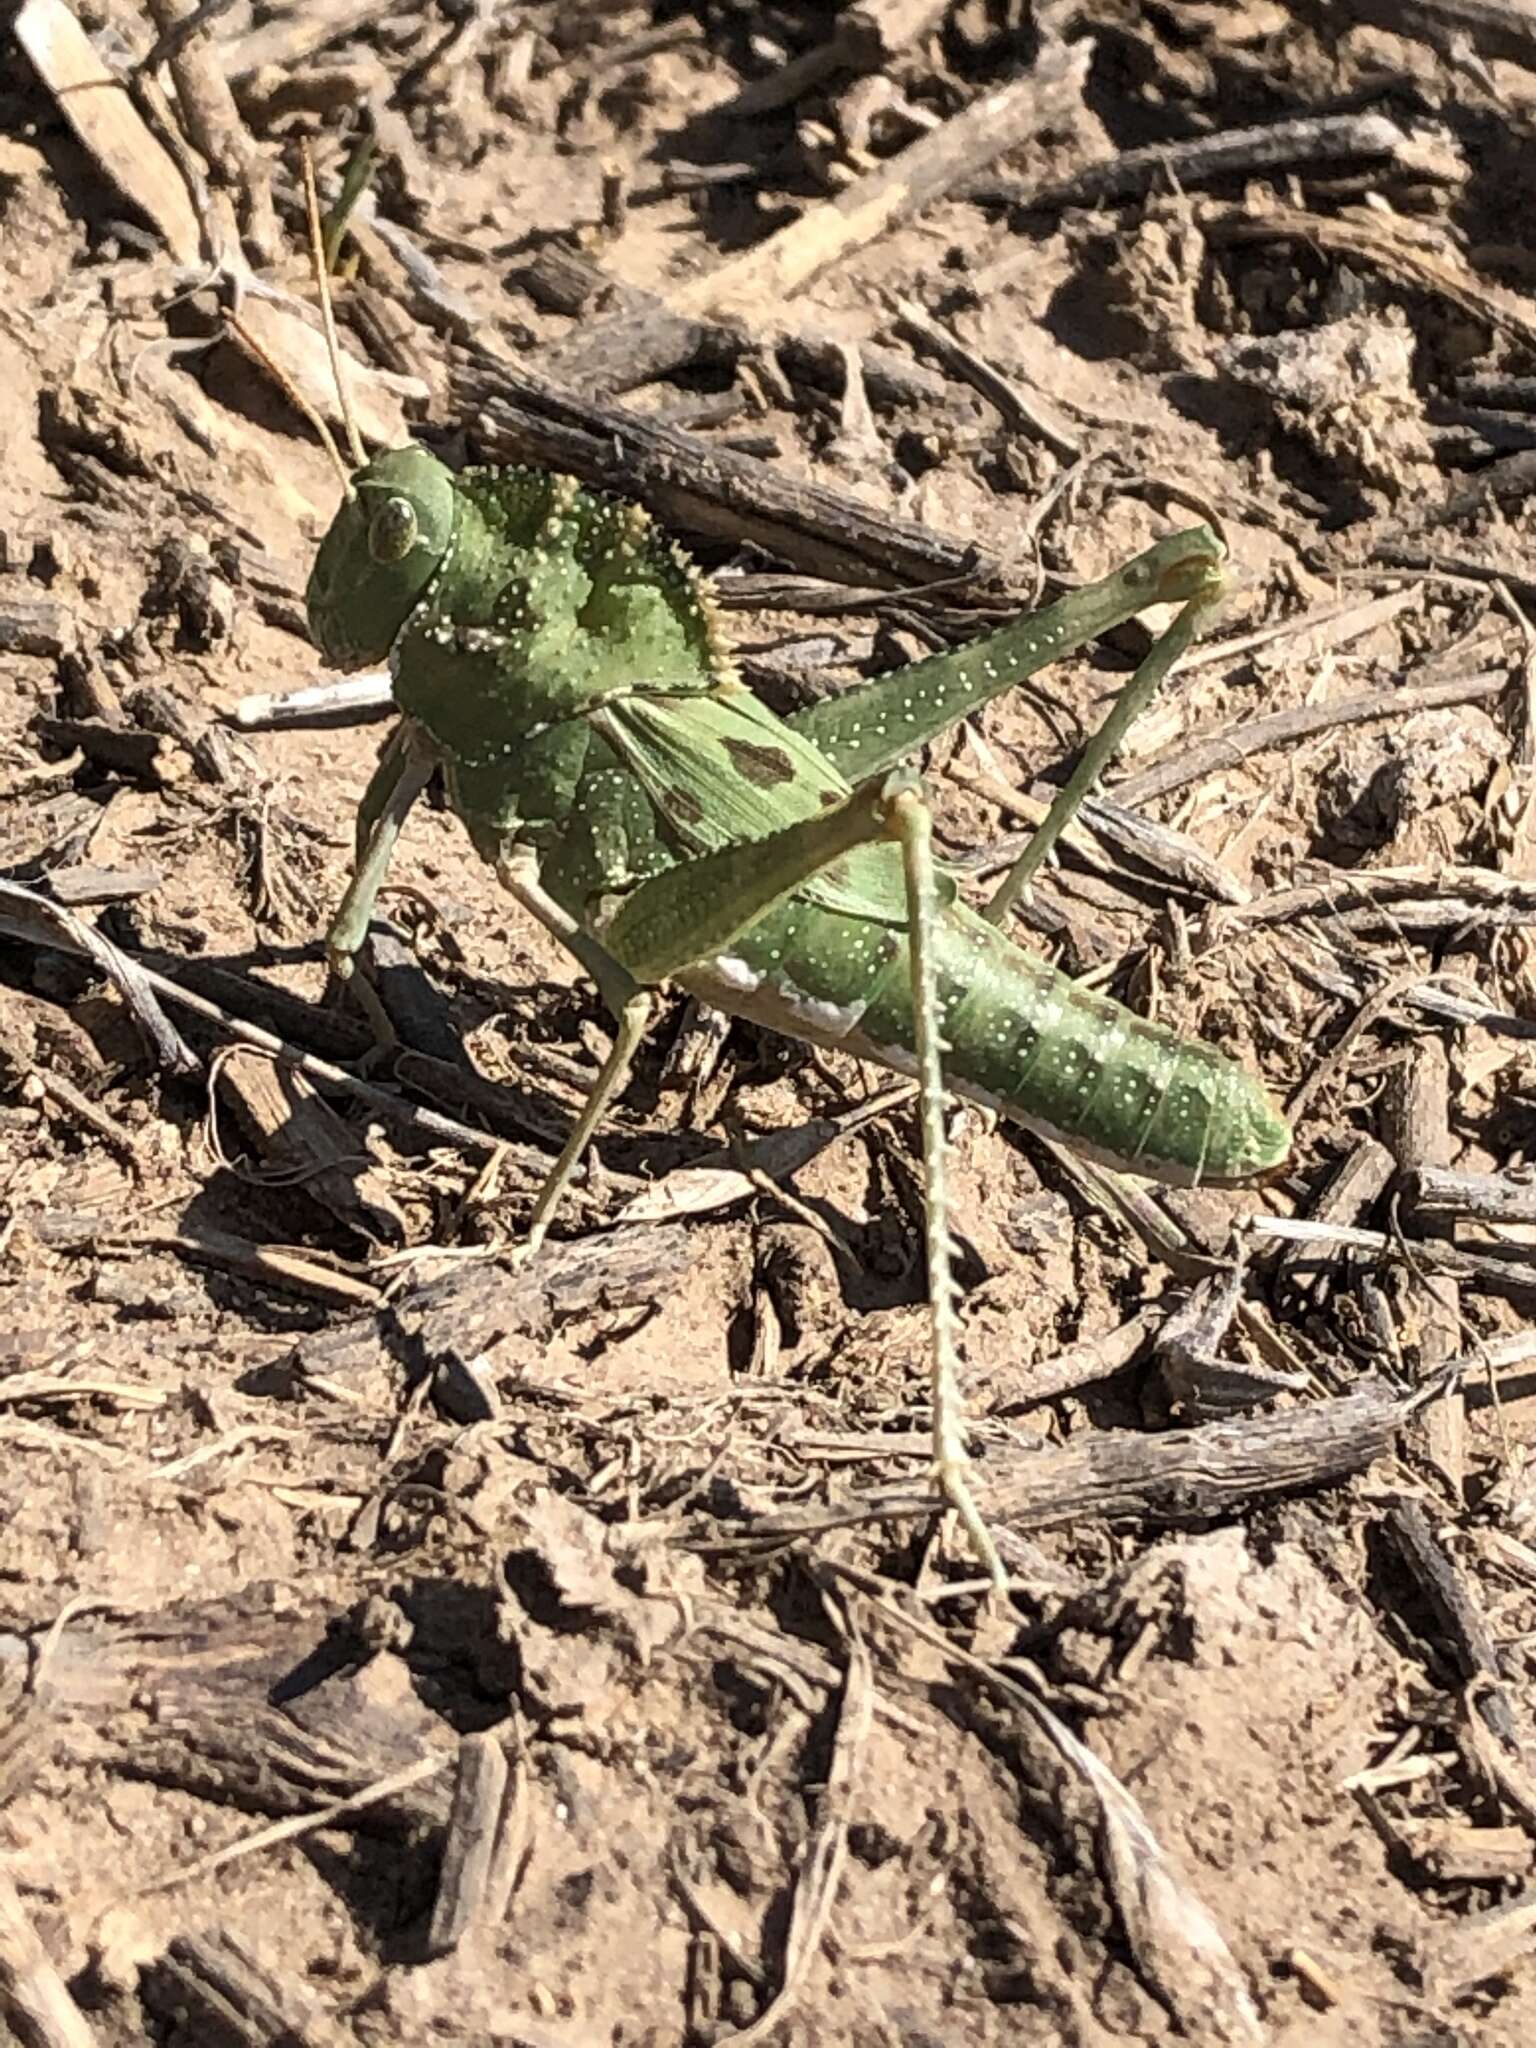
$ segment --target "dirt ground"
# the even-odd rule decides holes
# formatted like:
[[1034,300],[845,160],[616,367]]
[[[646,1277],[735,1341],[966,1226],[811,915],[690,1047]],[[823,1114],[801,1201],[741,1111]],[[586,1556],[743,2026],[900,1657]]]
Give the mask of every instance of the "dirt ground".
[[[1522,0],[1186,0],[862,5],[230,5],[144,67],[185,4],[132,5],[31,0],[0,41],[0,2017],[21,2043],[1073,2043],[1518,2043],[1536,2030],[1535,955],[1536,19]],[[951,1170],[977,1483],[1014,1578],[1004,1606],[926,1497],[926,1339],[917,1130],[889,1075],[673,1004],[549,1249],[529,1266],[505,1256],[609,1040],[597,995],[499,887],[441,801],[417,807],[381,896],[369,971],[400,1040],[387,1054],[326,972],[322,942],[385,727],[374,713],[279,723],[236,707],[329,680],[304,632],[303,585],[338,489],[313,430],[221,320],[311,347],[296,381],[324,407],[298,165],[309,140],[327,205],[370,134],[371,179],[338,254],[336,301],[368,423],[460,456],[546,460],[557,417],[585,483],[626,473],[717,576],[748,676],[780,710],[972,636],[1210,514],[1231,549],[1231,602],[1151,711],[1019,922],[1020,943],[1252,1066],[1294,1118],[1293,1160],[1262,1190],[1173,1192],[1091,1171],[1039,1139],[956,1109]],[[1143,620],[983,711],[929,753],[944,846],[980,899],[1149,640]],[[674,433],[669,484],[615,408]]]

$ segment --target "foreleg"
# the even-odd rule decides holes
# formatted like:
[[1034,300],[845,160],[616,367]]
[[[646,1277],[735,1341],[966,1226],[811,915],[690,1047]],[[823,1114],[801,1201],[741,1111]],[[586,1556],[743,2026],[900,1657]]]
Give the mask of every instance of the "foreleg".
[[355,975],[356,958],[365,940],[377,897],[405,819],[437,769],[437,756],[418,728],[406,719],[395,728],[382,752],[359,809],[355,833],[355,852],[352,876],[326,936],[327,964],[338,981],[350,987],[365,1009],[381,1046],[395,1042],[392,1024],[369,983]]

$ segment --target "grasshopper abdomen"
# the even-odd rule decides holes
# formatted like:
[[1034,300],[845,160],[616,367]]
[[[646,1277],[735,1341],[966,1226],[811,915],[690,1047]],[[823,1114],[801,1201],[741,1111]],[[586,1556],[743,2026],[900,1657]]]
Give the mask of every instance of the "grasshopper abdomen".
[[[945,1078],[959,1092],[1102,1163],[1177,1184],[1237,1184],[1273,1171],[1288,1155],[1289,1131],[1258,1080],[1216,1047],[1180,1036],[1077,984],[962,905],[951,905],[939,921],[939,1026],[945,1046]],[[905,934],[796,898],[772,911],[724,956],[687,978],[689,988],[731,1012],[909,1074],[913,1071],[913,1020]]]

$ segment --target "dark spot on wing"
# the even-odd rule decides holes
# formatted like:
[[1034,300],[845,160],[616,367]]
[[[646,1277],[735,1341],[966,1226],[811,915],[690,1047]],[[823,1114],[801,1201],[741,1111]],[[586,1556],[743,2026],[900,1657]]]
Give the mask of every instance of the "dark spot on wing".
[[784,749],[771,745],[760,744],[728,736],[721,743],[745,779],[759,788],[774,788],[794,779],[795,771],[792,759]]
[[835,806],[842,800],[839,792],[833,788],[824,788],[818,794],[818,805],[824,810]]
[[667,785],[665,791],[665,801],[669,811],[685,823],[696,825],[702,822],[705,815],[704,806],[691,791],[676,785]]

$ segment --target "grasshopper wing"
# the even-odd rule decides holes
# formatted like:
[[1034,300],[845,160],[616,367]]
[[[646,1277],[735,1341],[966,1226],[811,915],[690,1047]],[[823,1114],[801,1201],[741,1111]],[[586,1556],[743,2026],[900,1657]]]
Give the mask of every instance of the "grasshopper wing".
[[[687,696],[635,693],[612,699],[593,715],[593,722],[634,773],[681,846],[699,855],[767,836],[850,794],[853,786],[814,744],[780,721],[747,690]],[[873,844],[852,850],[804,882],[804,893],[827,909],[898,926],[906,923],[907,908],[900,857],[895,846]],[[953,882],[942,876],[940,886],[945,901],[953,898]]]

